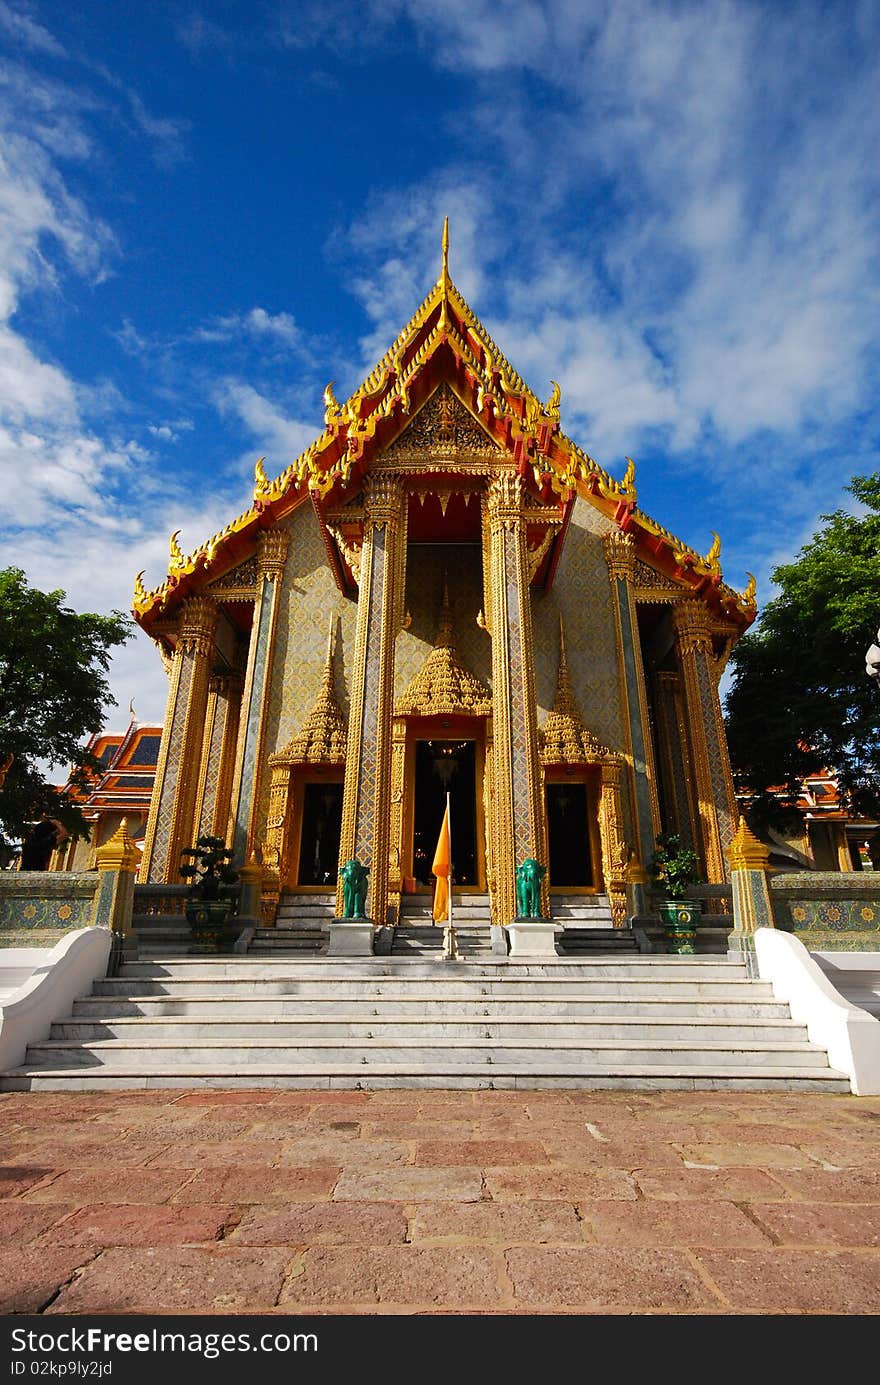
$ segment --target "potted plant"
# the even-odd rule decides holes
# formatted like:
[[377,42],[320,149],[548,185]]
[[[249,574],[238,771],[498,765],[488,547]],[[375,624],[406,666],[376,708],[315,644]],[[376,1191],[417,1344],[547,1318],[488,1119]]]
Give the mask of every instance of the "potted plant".
[[657,836],[655,853],[650,866],[651,873],[667,898],[659,904],[659,910],[665,929],[668,953],[682,955],[693,955],[695,951],[694,943],[700,912],[700,902],[688,898],[688,890],[699,881],[698,862],[695,851],[683,846],[678,833],[664,833]]
[[186,917],[197,939],[204,942],[212,942],[219,948],[227,922],[232,912],[237,892],[238,873],[228,865],[233,852],[226,847],[222,837],[204,836],[198,839],[196,845],[181,852],[180,876],[190,881],[185,908]]

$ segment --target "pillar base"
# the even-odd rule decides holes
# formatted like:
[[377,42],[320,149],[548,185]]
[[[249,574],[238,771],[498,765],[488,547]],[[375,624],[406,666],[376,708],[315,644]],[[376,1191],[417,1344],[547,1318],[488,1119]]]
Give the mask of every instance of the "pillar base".
[[728,937],[727,955],[731,959],[744,964],[748,975],[756,978],[758,972],[753,933],[738,932],[734,930]]
[[530,919],[518,918],[505,927],[510,945],[510,956],[544,957],[557,956],[555,938],[560,929],[552,920]]
[[330,922],[328,956],[364,956],[373,955],[375,929],[371,919],[355,919],[335,918]]

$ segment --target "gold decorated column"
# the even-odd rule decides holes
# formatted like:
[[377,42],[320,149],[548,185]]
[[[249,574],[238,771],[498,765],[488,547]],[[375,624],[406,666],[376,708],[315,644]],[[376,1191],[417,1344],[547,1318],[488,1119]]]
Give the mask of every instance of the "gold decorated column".
[[517,916],[516,867],[528,858],[542,860],[545,839],[534,686],[534,660],[522,482],[513,472],[503,472],[489,483],[487,497],[490,572],[493,697],[493,871],[495,886],[493,922],[507,925]]
[[[391,815],[392,732],[394,652],[405,573],[405,526],[404,497],[399,476],[375,472],[370,478],[366,489],[363,545],[361,555],[356,638],[351,692],[339,865],[353,858],[370,869],[368,914],[377,926],[384,925],[387,917]],[[342,887],[338,886],[337,913],[342,914]]]
[[242,701],[233,789],[234,827],[231,835],[235,863],[250,861],[256,842],[256,818],[259,810],[261,779],[265,758],[266,711],[271,685],[270,673],[280,601],[280,593],[289,538],[287,530],[276,529],[265,532],[261,537],[258,556],[258,592],[254,613]]
[[232,674],[215,674],[210,677],[202,747],[202,759],[195,813],[196,836],[209,835],[225,836],[229,812],[229,792],[238,720],[238,708],[241,688],[240,677]]
[[678,834],[686,847],[693,848],[695,844],[694,825],[696,814],[693,799],[688,746],[680,674],[672,671],[661,671],[654,674],[658,757],[664,804],[664,821],[668,829]]
[[725,850],[733,841],[736,823],[736,806],[713,658],[712,639],[705,605],[694,597],[675,603],[673,611],[677,651],[682,674],[693,775],[696,788],[700,842],[708,880],[718,884],[726,879]]
[[202,746],[217,617],[216,604],[207,597],[195,597],[183,603],[178,639],[172,662],[169,697],[145,842],[143,874],[153,882],[176,882],[179,878],[180,851],[193,843],[196,834],[195,808],[202,754]]
[[653,742],[645,677],[633,591],[635,567],[635,547],[633,537],[615,528],[604,536],[604,547],[612,589],[628,760],[631,772],[631,786],[635,809],[635,830],[638,858],[643,863],[649,862],[654,854],[655,839],[660,829],[660,821]]

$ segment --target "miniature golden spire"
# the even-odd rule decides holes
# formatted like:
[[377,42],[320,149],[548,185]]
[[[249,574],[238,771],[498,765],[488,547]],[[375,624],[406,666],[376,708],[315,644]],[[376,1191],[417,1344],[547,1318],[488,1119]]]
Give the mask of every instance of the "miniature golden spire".
[[265,457],[261,456],[256,460],[254,471],[254,498],[257,499],[267,494],[271,488],[269,481],[264,469],[263,464]]
[[713,543],[705,558],[705,563],[713,574],[720,576],[721,570],[720,560],[721,546],[721,540],[719,535],[713,530]]
[[624,495],[629,499],[635,502],[637,494],[635,483],[635,464],[632,458],[626,457],[627,465],[621,485],[621,489]]
[[142,580],[145,570],[141,570],[135,577],[134,586],[134,604],[139,605],[145,602],[148,598],[148,594]]
[[560,421],[561,388],[558,382],[551,379],[552,393],[548,401],[544,406],[543,410],[545,414],[556,422]]
[[434,646],[435,648],[452,647],[453,643],[453,631],[452,614],[449,596],[447,575],[444,571],[442,604],[440,622]]
[[538,734],[542,763],[581,763],[595,759],[607,753],[585,725],[571,685],[566,655],[563,619],[560,613],[559,624],[560,648],[556,692],[552,709]]
[[445,330],[449,324],[447,304],[450,281],[448,265],[449,237],[449,220],[447,215],[444,221],[442,240],[442,256],[441,277],[439,283],[441,290],[441,309],[439,321],[439,326]]
[[169,542],[169,549],[172,569],[182,566],[185,561],[185,556],[178,542],[178,536],[181,531],[180,528],[171,534]]

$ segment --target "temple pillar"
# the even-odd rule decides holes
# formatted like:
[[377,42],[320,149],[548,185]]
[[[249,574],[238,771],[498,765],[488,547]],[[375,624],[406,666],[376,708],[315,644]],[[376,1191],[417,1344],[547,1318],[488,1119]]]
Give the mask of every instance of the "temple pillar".
[[191,845],[198,834],[195,819],[195,810],[217,615],[216,604],[208,598],[196,597],[183,603],[178,640],[172,661],[168,701],[144,850],[143,874],[149,881],[170,883],[179,880],[180,850]]
[[630,769],[630,784],[634,809],[634,828],[638,859],[647,864],[653,856],[656,836],[661,829],[650,718],[633,589],[635,572],[635,545],[633,537],[615,528],[604,536],[604,546],[612,592],[627,748],[626,756]]
[[712,641],[706,608],[695,597],[676,602],[673,608],[677,652],[681,668],[693,772],[697,798],[697,824],[700,836],[700,846],[709,883],[722,883],[726,878],[725,850],[732,844],[736,823],[736,804],[712,654]]
[[262,774],[265,758],[266,711],[270,692],[270,672],[280,601],[280,592],[289,538],[286,529],[267,530],[261,537],[258,555],[257,595],[241,707],[232,798],[234,808],[231,835],[235,862],[244,863],[254,853]]
[[229,791],[238,718],[238,701],[240,694],[240,681],[233,675],[221,674],[211,676],[208,686],[208,694],[202,745],[202,754],[195,813],[196,837],[207,835],[225,836],[229,810]]
[[663,786],[664,820],[667,829],[678,834],[684,846],[694,848],[695,842],[693,826],[695,815],[690,786],[689,758],[680,674],[670,671],[662,671],[655,674],[655,712],[660,768],[660,780]]
[[[369,869],[368,915],[378,927],[385,924],[387,919],[391,828],[392,728],[395,641],[403,596],[405,565],[405,500],[399,476],[374,472],[366,487],[363,544],[361,552],[357,623],[351,691],[340,846],[340,865],[353,858]],[[341,918],[343,909],[341,882],[337,892],[337,913]]]
[[501,473],[489,483],[487,494],[490,570],[493,697],[493,869],[495,888],[493,923],[507,925],[517,917],[516,867],[528,858],[540,859],[545,838],[542,784],[538,752],[537,721],[534,687],[533,648],[522,480],[512,473]]

